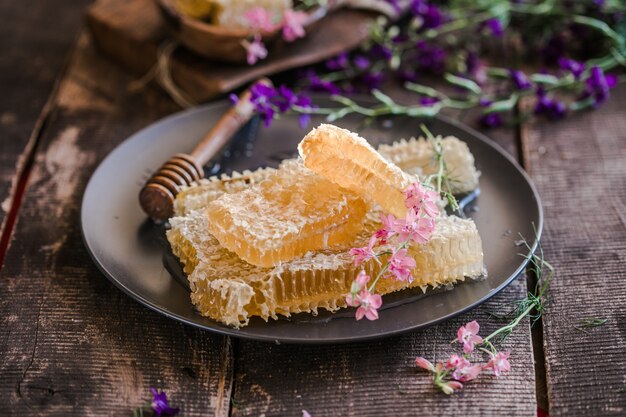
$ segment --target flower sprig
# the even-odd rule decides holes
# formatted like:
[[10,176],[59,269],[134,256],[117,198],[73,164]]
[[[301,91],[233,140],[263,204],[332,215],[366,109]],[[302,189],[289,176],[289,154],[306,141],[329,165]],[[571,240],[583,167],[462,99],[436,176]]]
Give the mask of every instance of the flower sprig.
[[292,42],[305,36],[305,31],[304,26],[308,18],[307,12],[289,8],[284,10],[282,16],[277,16],[272,14],[263,7],[258,6],[252,8],[245,13],[244,17],[248,24],[249,28],[255,32],[251,39],[246,39],[241,41],[242,46],[247,50],[247,61],[249,65],[254,65],[259,60],[265,59],[268,54],[267,48],[262,40],[262,33],[272,32],[280,29],[283,40],[287,42]]
[[180,410],[169,405],[167,394],[161,390],[160,392],[154,388],[149,388],[153,396],[152,400],[141,406],[133,410],[133,417],[156,416],[154,417],[174,416],[178,414]]
[[[370,260],[374,260],[381,266],[374,280],[370,283],[371,278],[364,270],[360,271],[352,285],[350,293],[346,297],[346,302],[349,306],[358,307],[356,311],[356,319],[360,320],[364,317],[370,320],[376,320],[378,316],[378,310],[382,304],[382,299],[380,295],[374,293],[374,289],[381,278],[388,278],[406,282],[412,282],[414,278],[411,272],[416,266],[416,262],[410,255],[408,249],[412,243],[425,244],[431,239],[435,226],[435,219],[439,212],[436,202],[438,193],[423,186],[420,182],[415,182],[404,190],[405,202],[407,213],[405,218],[397,218],[391,214],[387,215],[381,214],[381,220],[383,227],[374,234],[366,247],[350,249],[350,253],[354,258],[354,266],[359,266]],[[384,264],[380,259],[385,259]]]
[[[410,17],[390,26],[384,17],[372,29],[370,39],[360,50],[350,55],[345,53],[327,61],[324,72],[318,73],[311,68],[303,72],[301,88],[332,93],[337,107],[316,109],[315,114],[325,114],[330,122],[352,114],[359,114],[370,118],[398,114],[414,117],[431,117],[446,109],[465,110],[475,108],[481,109],[480,123],[486,127],[496,127],[506,122],[506,114],[516,112],[515,120],[523,120],[531,116],[541,116],[551,120],[559,119],[572,112],[598,107],[609,98],[611,89],[619,82],[626,81],[607,71],[626,65],[626,5],[616,1],[592,2],[562,2],[551,0],[520,2],[505,0],[476,1],[460,0],[448,2],[445,9],[431,1],[411,0]],[[487,64],[480,51],[492,47],[501,56],[506,49],[507,62],[516,61],[515,46],[522,38],[524,44],[523,55],[544,57],[547,67],[541,67],[539,72],[529,73],[519,68],[506,68]],[[383,81],[392,77],[402,80],[405,89],[416,94],[415,101],[409,105],[398,103],[379,91]],[[449,86],[437,90],[418,81],[426,74],[439,75]],[[373,105],[360,105],[350,98],[351,93],[369,91],[378,101]],[[517,115],[518,102],[526,97],[533,98],[535,104],[530,111]],[[587,60],[575,60],[573,55],[585,56],[584,44],[598,45]],[[536,33],[546,34],[539,39]],[[491,59],[489,52],[482,54]]]
[[[445,361],[439,361],[435,364],[422,357],[417,357],[415,361],[417,366],[433,374],[433,385],[446,394],[451,394],[455,391],[463,388],[463,384],[477,378],[480,374],[488,373],[496,377],[510,370],[510,351],[499,351],[496,346],[504,341],[521,322],[525,317],[530,316],[535,321],[539,318],[544,308],[547,297],[546,293],[550,280],[554,273],[554,269],[544,258],[543,251],[539,243],[535,254],[526,240],[522,239],[524,244],[528,250],[529,271],[537,277],[537,285],[534,292],[530,292],[525,299],[519,301],[517,311],[514,318],[507,324],[483,338],[479,335],[480,325],[475,321],[471,321],[457,330],[457,337],[453,342],[457,342],[462,345],[463,355],[453,354]],[[471,362],[472,357],[478,351],[488,358],[486,363]]]

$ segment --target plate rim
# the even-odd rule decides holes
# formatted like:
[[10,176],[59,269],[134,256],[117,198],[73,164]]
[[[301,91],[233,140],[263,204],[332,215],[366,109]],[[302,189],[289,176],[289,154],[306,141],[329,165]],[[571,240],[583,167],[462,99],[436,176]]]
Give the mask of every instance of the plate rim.
[[[137,136],[143,134],[146,130],[165,123],[182,116],[188,116],[194,113],[206,111],[213,107],[221,107],[229,102],[225,99],[176,112],[151,123],[132,134],[120,143],[100,161],[97,167],[92,173],[83,192],[80,208],[80,225],[82,241],[90,257],[101,273],[119,289],[131,298],[148,308],[171,319],[199,329],[223,336],[231,336],[246,340],[282,344],[319,345],[356,343],[382,339],[400,335],[429,327],[456,317],[481,305],[500,292],[521,275],[529,261],[529,257],[525,258],[514,272],[503,282],[482,297],[473,301],[468,306],[432,320],[412,326],[371,335],[349,335],[345,337],[322,339],[308,339],[284,337],[278,338],[261,334],[240,333],[238,329],[225,326],[218,323],[219,327],[209,327],[169,311],[159,306],[147,299],[141,294],[133,291],[117,279],[98,260],[90,245],[89,240],[85,233],[85,211],[86,197],[93,184],[93,180],[109,159],[123,150],[124,145],[130,142]],[[538,220],[535,226],[536,234],[529,254],[533,254],[539,245],[543,231],[544,223],[544,212],[541,199],[535,185],[528,174],[515,159],[500,145],[486,135],[467,125],[446,115],[437,115],[428,120],[437,120],[468,132],[481,142],[495,150],[504,157],[524,179],[531,191],[537,207]],[[369,102],[372,98],[362,97],[360,101]],[[314,95],[319,98],[328,96]]]

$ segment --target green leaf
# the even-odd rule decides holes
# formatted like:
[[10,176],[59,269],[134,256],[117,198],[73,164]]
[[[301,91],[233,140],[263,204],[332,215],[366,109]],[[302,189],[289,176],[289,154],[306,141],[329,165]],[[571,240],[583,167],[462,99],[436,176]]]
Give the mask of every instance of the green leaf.
[[579,101],[572,102],[569,106],[570,110],[575,111],[577,111],[585,109],[590,107],[593,103],[593,98],[587,98],[587,99]]
[[424,85],[408,82],[404,84],[405,88],[411,91],[427,96],[436,98],[440,98],[443,96],[440,92],[433,88]]
[[346,107],[329,114],[326,118],[328,122],[332,122],[342,118],[349,114],[353,112],[352,108]]
[[510,111],[516,104],[518,100],[519,96],[518,94],[512,94],[510,98],[508,99],[494,102],[490,105],[484,109],[483,113],[488,114],[486,113],[501,112]]
[[380,91],[381,90],[374,89],[372,92],[373,96],[379,101],[389,107],[393,107],[397,104],[388,96]]
[[435,106],[425,107],[427,106],[421,107],[411,107],[407,109],[406,114],[412,117],[434,117],[440,110],[440,106]]
[[351,99],[350,98],[338,95],[333,95],[331,98],[332,100],[345,106],[353,107],[356,103]]
[[493,67],[489,67],[485,70],[489,76],[500,78],[509,78],[510,76],[509,70],[502,68]]
[[483,92],[481,88],[478,84],[471,80],[466,78],[456,76],[447,72],[444,76],[445,80],[452,84],[463,88],[472,92],[477,95],[479,95]]
[[612,39],[619,47],[623,47],[626,42],[625,38],[611,28],[606,22],[587,16],[575,15],[571,17],[574,22],[594,28],[598,30],[608,37]]
[[533,82],[537,83],[551,85],[557,85],[559,82],[559,78],[553,75],[547,74],[533,74],[529,77]]

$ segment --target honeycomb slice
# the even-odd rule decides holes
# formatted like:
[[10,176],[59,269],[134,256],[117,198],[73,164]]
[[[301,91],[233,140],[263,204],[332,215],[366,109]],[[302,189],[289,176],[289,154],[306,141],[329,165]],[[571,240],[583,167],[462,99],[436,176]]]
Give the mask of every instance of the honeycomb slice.
[[[203,207],[223,194],[241,191],[268,178],[276,170],[272,168],[260,168],[252,172],[246,170],[241,173],[235,172],[231,176],[223,175],[200,180],[197,184],[186,188],[178,194],[174,204],[174,211],[176,216],[183,216],[193,210]],[[389,160],[406,172],[412,175],[418,175],[422,181],[427,175],[432,174],[437,167],[434,161],[434,154],[431,143],[423,139],[412,138],[408,140],[401,140],[389,145],[380,145],[378,151],[384,158]],[[442,140],[444,156],[451,179],[450,184],[452,189],[447,191],[457,194],[470,192],[477,188],[480,172],[475,169],[473,156],[464,142],[455,137],[447,137]],[[282,164],[289,164],[292,160],[285,160]]]
[[233,193],[247,189],[252,185],[259,183],[266,179],[277,170],[273,168],[260,168],[254,171],[245,170],[241,173],[235,172],[230,176],[223,174],[220,177],[214,176],[207,179],[202,179],[191,186],[185,187],[177,194],[174,204],[174,210],[175,216],[183,216],[193,210],[206,207],[208,203],[218,198],[225,193]]
[[381,206],[384,212],[391,213],[398,217],[404,217],[406,213],[403,190],[416,180],[415,178],[405,173],[394,164],[385,159],[369,145],[367,141],[356,134],[333,125],[323,124],[305,136],[298,146],[298,151],[304,162],[305,166],[331,181],[357,194],[371,199]]
[[[175,253],[182,254],[192,291],[191,297],[193,303],[201,314],[228,325],[236,327],[247,325],[251,316],[258,316],[266,320],[302,312],[316,312],[321,308],[333,311],[345,306],[345,296],[360,269],[353,266],[353,259],[347,250],[330,250],[308,253],[304,256],[271,268],[258,267],[242,261],[233,253],[222,247],[216,239],[206,233],[208,218],[199,210],[184,216],[171,219],[172,228],[167,235]],[[462,281],[467,277],[476,278],[484,274],[482,247],[480,237],[473,222],[452,216],[438,219],[434,236],[427,244],[411,247],[411,253],[418,265],[412,272],[415,278],[411,284],[386,278],[378,282],[377,292],[384,294],[412,287],[420,287],[423,291],[429,286],[436,287]],[[380,227],[378,220],[379,211],[373,210],[367,215],[364,226],[350,246],[365,246],[372,232]],[[376,274],[380,265],[373,260],[363,265],[369,274]]]
[[243,260],[257,266],[268,267],[303,255],[308,252],[337,246],[350,241],[361,227],[368,207],[364,200],[355,194],[343,189],[304,167],[300,161],[291,161],[272,173],[266,180],[243,191],[225,194],[207,205],[205,211],[208,218],[208,232],[215,236],[222,246],[235,253]]
[[[428,176],[436,173],[439,167],[435,159],[432,143],[422,138],[417,139],[413,138],[406,140],[401,140],[390,145],[384,144],[379,146],[378,151],[381,155],[396,165],[405,172],[419,176],[422,181]],[[476,169],[474,158],[466,143],[455,137],[449,136],[441,139],[443,158],[446,164],[450,187],[448,191],[454,194],[469,193],[478,187],[480,172]]]

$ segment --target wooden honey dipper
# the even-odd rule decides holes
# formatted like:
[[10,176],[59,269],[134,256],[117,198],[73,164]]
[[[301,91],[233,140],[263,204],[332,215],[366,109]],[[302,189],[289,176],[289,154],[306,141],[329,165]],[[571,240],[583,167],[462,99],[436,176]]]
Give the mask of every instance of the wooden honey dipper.
[[[250,100],[252,92],[248,89],[241,94],[236,104],[229,109],[195,147],[190,154],[178,153],[169,159],[149,178],[139,193],[139,199],[141,207],[148,216],[157,222],[164,221],[172,216],[175,197],[181,190],[183,186],[188,186],[204,177],[203,166],[225,146],[239,129],[254,115],[254,106]],[[269,79],[264,78],[255,82],[267,85],[272,85]]]

